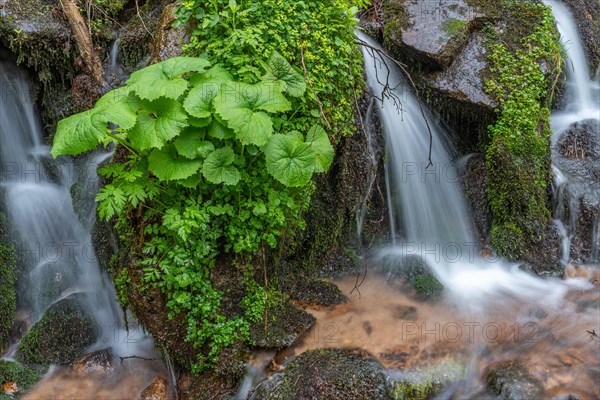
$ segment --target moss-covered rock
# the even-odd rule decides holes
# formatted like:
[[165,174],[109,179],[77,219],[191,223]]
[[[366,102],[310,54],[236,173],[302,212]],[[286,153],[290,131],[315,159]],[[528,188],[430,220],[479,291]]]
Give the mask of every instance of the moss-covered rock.
[[282,373],[277,374],[261,385],[256,395],[257,400],[320,399],[334,400],[361,399],[368,400],[389,399],[386,389],[386,379],[381,364],[364,351],[358,350],[324,349],[308,351],[293,359]]
[[11,330],[15,319],[16,303],[16,291],[17,271],[14,247],[9,240],[9,226],[5,215],[0,211],[0,292],[2,295],[0,297],[0,354],[4,351],[9,343]]
[[390,397],[395,400],[425,400],[434,398],[439,393],[448,385],[459,381],[463,379],[464,369],[461,365],[453,363],[441,363],[443,364],[434,365],[404,373],[399,373],[390,377],[389,388]]
[[51,306],[44,314],[41,320],[36,323],[21,341],[17,350],[16,359],[29,364],[47,365],[52,364],[66,364],[83,354],[84,350],[89,346],[94,343],[100,331],[91,316],[82,303],[82,298],[77,295],[72,295]]
[[487,384],[490,391],[501,398],[507,400],[534,399],[538,399],[543,397],[543,388],[541,382],[534,378],[523,364],[517,361],[513,361],[499,365],[490,372],[487,376]]
[[[19,390],[19,394],[21,394],[33,386],[42,375],[42,371],[27,367],[16,362],[4,360],[0,360],[0,388],[5,384],[14,382]],[[8,397],[11,399],[14,397]]]
[[[558,34],[550,10],[537,0],[496,2],[484,0],[445,0],[440,2],[392,0],[384,8],[383,18],[385,42],[392,52],[407,64],[413,78],[420,86],[425,99],[453,131],[453,137],[459,151],[485,153],[486,191],[493,227],[490,232],[479,232],[484,241],[490,235],[492,244],[500,254],[513,259],[525,259],[537,271],[556,270],[559,263],[559,254],[544,251],[554,246],[557,235],[552,232],[550,214],[550,150],[549,105],[560,74],[561,61]],[[486,228],[485,220],[478,228]],[[419,31],[426,37],[416,37]]]

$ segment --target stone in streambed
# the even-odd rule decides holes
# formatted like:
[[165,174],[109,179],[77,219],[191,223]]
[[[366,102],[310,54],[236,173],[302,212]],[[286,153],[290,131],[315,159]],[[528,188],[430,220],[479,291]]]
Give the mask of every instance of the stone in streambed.
[[168,387],[167,382],[164,378],[157,376],[142,392],[140,395],[139,400],[167,400],[168,396]]
[[70,370],[80,375],[95,374],[106,374],[112,372],[114,369],[112,365],[112,357],[108,349],[104,349],[80,357],[71,363]]
[[369,354],[361,350],[324,349],[307,351],[296,357],[288,364],[283,372],[274,375],[260,387],[256,393],[256,400],[319,399],[337,400],[358,399],[389,399],[386,389],[386,377],[383,372],[383,366]]

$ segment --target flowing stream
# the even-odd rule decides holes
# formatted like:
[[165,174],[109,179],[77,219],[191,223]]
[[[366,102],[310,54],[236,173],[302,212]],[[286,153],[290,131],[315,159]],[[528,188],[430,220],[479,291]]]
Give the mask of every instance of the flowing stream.
[[[116,300],[116,295],[108,274],[100,268],[93,247],[91,232],[96,221],[93,197],[98,188],[97,165],[108,158],[111,154],[94,154],[76,163],[69,158],[51,159],[49,146],[44,143],[41,126],[32,100],[27,74],[16,66],[8,54],[0,53],[0,80],[3,98],[0,104],[0,190],[11,226],[17,234],[17,253],[21,267],[18,298],[18,315],[28,327],[39,321],[50,306],[74,294],[93,317],[99,329],[98,340],[87,352],[109,348],[112,355],[114,372],[100,380],[89,377],[72,376],[66,368],[52,367],[44,379],[25,396],[29,399],[65,398],[132,399],[157,375],[167,376],[160,354],[154,348],[153,339],[143,331],[130,316],[126,322]],[[70,190],[75,185],[79,185],[80,196],[90,196],[92,207],[74,210]],[[156,360],[151,362],[135,358],[118,361],[120,357],[132,356]],[[16,342],[4,357],[11,359],[17,347]],[[126,385],[115,385],[116,381],[128,382]],[[130,330],[125,330],[128,322]]]
[[[600,310],[595,306],[600,300],[597,289],[586,279],[542,279],[519,269],[518,265],[498,258],[479,256],[479,246],[462,192],[453,160],[454,155],[447,135],[424,106],[425,122],[417,99],[399,71],[391,62],[385,63],[373,48],[382,50],[375,41],[360,32],[358,37],[369,45],[363,51],[369,88],[384,101],[379,101],[379,115],[386,139],[387,159],[388,205],[392,222],[392,242],[375,257],[374,264],[382,273],[371,273],[356,291],[356,277],[343,278],[336,282],[350,299],[349,303],[329,309],[309,309],[318,318],[315,327],[298,346],[280,356],[279,362],[310,349],[329,347],[363,348],[376,356],[388,370],[389,379],[419,381],[432,376],[433,370],[442,371],[441,380],[459,371],[457,379],[437,398],[486,398],[486,375],[498,364],[514,360],[522,360],[534,378],[540,382],[544,398],[560,398],[572,394],[582,399],[600,397],[600,349],[597,338],[588,332],[600,332]],[[434,301],[423,301],[401,276],[415,261],[425,263],[445,288],[441,298]],[[590,88],[590,79],[568,74],[568,84],[578,94],[565,112],[573,121],[599,114],[593,98],[598,82],[592,82],[590,93],[580,93],[580,84]],[[566,116],[556,112],[552,122],[554,127]],[[429,133],[428,124],[432,133],[431,166],[429,162]],[[394,90],[380,97],[386,83]],[[560,11],[556,15],[562,28],[566,24]],[[574,59],[575,71],[580,62],[585,63],[585,59]],[[394,100],[402,99],[400,111]],[[576,35],[570,40],[579,43]]]

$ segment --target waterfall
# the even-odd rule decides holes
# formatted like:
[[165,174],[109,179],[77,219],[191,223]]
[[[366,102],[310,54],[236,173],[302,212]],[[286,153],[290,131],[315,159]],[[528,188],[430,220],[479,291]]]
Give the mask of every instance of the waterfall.
[[[6,54],[0,52],[0,78],[3,100],[0,104],[0,192],[4,198],[5,211],[12,227],[17,234],[17,256],[22,266],[18,308],[29,311],[29,318],[32,323],[39,321],[47,309],[57,302],[75,293],[94,318],[101,332],[97,342],[89,350],[110,348],[114,357],[123,356],[154,357],[159,356],[154,347],[153,339],[140,331],[126,331],[126,326],[137,327],[137,323],[129,317],[126,322],[116,300],[116,295],[108,274],[100,268],[94,250],[91,234],[95,221],[95,203],[88,207],[78,207],[79,217],[74,209],[70,190],[75,183],[79,184],[84,194],[92,199],[98,188],[97,165],[109,158],[110,154],[93,154],[76,163],[70,158],[66,157],[53,160],[50,155],[50,146],[45,145],[39,120],[31,98],[27,74],[15,66]],[[146,367],[138,366],[137,374],[146,373]]]
[[[383,263],[393,263],[401,269],[403,263],[416,257],[426,263],[446,289],[447,299],[464,307],[482,311],[488,305],[498,300],[498,296],[509,296],[533,302],[558,303],[571,285],[590,285],[585,283],[565,282],[557,280],[542,280],[519,269],[519,265],[492,257],[482,258],[478,253],[479,243],[474,234],[473,224],[464,199],[457,172],[452,160],[452,149],[447,134],[436,122],[424,104],[420,103],[396,66],[390,61],[385,62],[381,54],[372,50],[384,51],[377,43],[362,32],[357,36],[369,46],[363,48],[368,85],[375,95],[380,97],[378,101],[379,116],[386,139],[388,165],[386,170],[388,186],[388,205],[393,225],[397,227],[396,240],[380,251],[379,260]],[[431,162],[429,168],[429,131],[428,124],[432,133]]]
[[[600,136],[600,78],[592,79],[581,39],[580,39],[576,22],[565,5],[558,1],[543,0],[545,4],[550,7],[556,20],[562,43],[567,56],[566,63],[566,96],[567,104],[563,110],[554,110],[551,119],[553,150],[554,194],[555,217],[563,240],[562,260],[566,265],[570,260],[570,248],[572,236],[576,233],[578,217],[581,199],[587,196],[600,209],[600,187],[594,188],[588,177],[580,174],[582,163],[578,160],[569,160],[560,155],[556,147],[565,132],[579,123],[585,123],[592,127],[594,134]],[[598,248],[600,241],[598,234],[600,223],[600,218],[592,222],[594,227],[591,237],[591,250],[587,261],[598,262]]]

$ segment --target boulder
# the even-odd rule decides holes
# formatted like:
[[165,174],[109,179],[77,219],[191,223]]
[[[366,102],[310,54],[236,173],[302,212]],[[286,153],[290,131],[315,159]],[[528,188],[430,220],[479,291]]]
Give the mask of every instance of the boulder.
[[48,365],[53,364],[66,364],[83,354],[84,350],[96,341],[99,334],[99,330],[94,320],[84,306],[82,297],[78,295],[72,295],[52,305],[43,316],[22,339],[17,350],[16,358],[21,361],[30,364]]
[[361,350],[323,349],[308,351],[294,358],[286,367],[282,373],[275,374],[267,381],[262,384],[256,393],[255,400],[322,399],[334,400],[361,399],[389,399],[386,389],[386,377],[383,372],[383,366],[369,354]]

